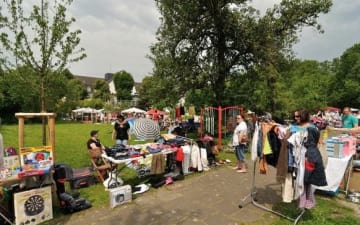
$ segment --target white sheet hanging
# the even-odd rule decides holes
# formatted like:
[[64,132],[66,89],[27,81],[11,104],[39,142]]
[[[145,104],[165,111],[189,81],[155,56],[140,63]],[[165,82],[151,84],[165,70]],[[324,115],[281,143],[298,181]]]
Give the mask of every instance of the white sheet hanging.
[[328,162],[325,171],[327,181],[328,185],[327,186],[319,187],[316,186],[316,190],[317,189],[325,191],[329,191],[336,192],[340,185],[344,175],[349,162],[352,156],[346,156],[348,157],[340,158],[328,157]]
[[255,124],[255,128],[252,140],[251,147],[251,157],[252,161],[258,160],[256,159],[258,158],[257,151],[258,146],[259,130],[259,124],[257,121]]

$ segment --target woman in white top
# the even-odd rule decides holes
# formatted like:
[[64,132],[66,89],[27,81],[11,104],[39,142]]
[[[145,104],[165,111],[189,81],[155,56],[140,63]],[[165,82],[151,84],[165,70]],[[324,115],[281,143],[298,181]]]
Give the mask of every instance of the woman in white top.
[[246,164],[245,159],[245,150],[247,142],[247,126],[243,116],[241,115],[237,115],[236,117],[237,125],[234,131],[233,136],[233,145],[235,148],[235,154],[238,160],[237,165],[237,166],[233,168],[238,172],[243,173],[247,172]]

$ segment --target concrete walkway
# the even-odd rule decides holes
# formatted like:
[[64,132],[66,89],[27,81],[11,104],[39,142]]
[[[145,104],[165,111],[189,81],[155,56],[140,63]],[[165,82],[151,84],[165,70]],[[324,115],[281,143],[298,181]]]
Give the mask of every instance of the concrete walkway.
[[[270,224],[276,216],[254,206],[249,197],[243,207],[239,209],[239,204],[243,204],[242,199],[250,193],[252,185],[253,172],[253,165],[249,165],[249,173],[237,173],[228,165],[221,165],[216,168],[193,177],[185,177],[185,180],[176,182],[158,189],[151,189],[147,192],[136,196],[131,203],[124,204],[112,209],[108,206],[100,208],[91,208],[71,215],[67,220],[55,224],[60,225],[96,224],[107,225],[175,225],[192,225],[196,224],[205,225],[223,225],[258,224]],[[273,168],[268,175],[261,175],[256,171],[257,202],[268,207],[272,204],[281,201],[280,185],[276,184],[274,170]]]

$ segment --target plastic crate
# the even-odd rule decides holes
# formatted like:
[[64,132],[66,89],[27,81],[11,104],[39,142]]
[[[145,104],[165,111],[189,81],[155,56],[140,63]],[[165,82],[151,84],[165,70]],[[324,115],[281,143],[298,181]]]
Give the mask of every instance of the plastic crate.
[[325,142],[326,146],[326,150],[328,154],[329,157],[342,158],[345,156],[344,153],[344,142],[338,138],[327,138]]

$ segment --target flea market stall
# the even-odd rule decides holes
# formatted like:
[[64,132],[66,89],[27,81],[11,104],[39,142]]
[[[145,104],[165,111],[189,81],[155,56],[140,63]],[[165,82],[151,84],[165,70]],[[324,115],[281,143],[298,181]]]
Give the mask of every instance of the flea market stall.
[[[252,185],[250,194],[243,198],[239,207],[243,208],[246,199],[251,198],[251,203],[255,206],[290,220],[297,224],[307,210],[308,211],[316,206],[315,195],[315,190],[322,190],[327,194],[336,195],[342,188],[347,197],[348,190],[352,169],[352,160],[356,151],[356,137],[347,134],[332,132],[326,129],[321,132],[313,125],[302,127],[295,124],[290,126],[280,124],[265,118],[261,118],[256,122],[250,152],[254,165]],[[299,213],[296,218],[292,218],[279,212],[258,203],[256,199],[257,190],[255,179],[257,173],[264,175],[270,175],[268,167],[271,166],[276,168],[276,180],[280,185],[281,196],[284,203],[297,203]],[[344,187],[340,187],[342,182]]]
[[[2,198],[0,213],[1,218],[5,223],[12,224],[37,224],[52,219],[53,215],[52,206],[52,196],[51,187],[52,183],[51,176],[51,168],[54,162],[55,128],[55,113],[16,113],[15,115],[18,119],[19,150],[12,148],[3,149],[1,145],[1,153],[5,153],[1,159],[2,163],[0,183]],[[48,122],[49,140],[49,144],[44,146],[29,147],[25,147],[24,142],[24,119],[38,117],[46,118]]]

